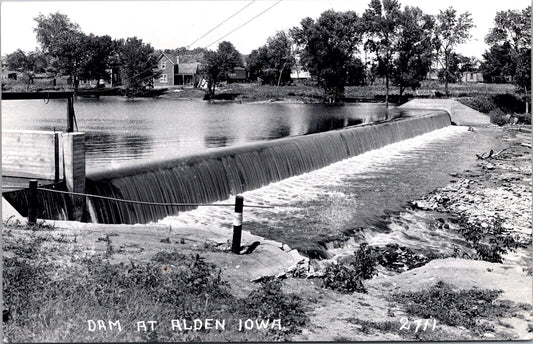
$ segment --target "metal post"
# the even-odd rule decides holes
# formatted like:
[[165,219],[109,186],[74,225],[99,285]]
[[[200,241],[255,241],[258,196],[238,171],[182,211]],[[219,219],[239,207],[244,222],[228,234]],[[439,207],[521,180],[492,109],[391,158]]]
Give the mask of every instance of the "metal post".
[[235,202],[235,211],[233,223],[233,231],[232,248],[232,252],[236,254],[240,254],[241,242],[242,229],[243,211],[243,196],[237,196]]
[[74,132],[74,111],[73,100],[73,96],[69,96],[71,97],[68,97],[67,108],[67,132],[69,133]]
[[29,183],[28,207],[28,223],[31,224],[35,224],[37,219],[38,210],[37,199],[37,191],[38,181],[36,180],[30,180]]

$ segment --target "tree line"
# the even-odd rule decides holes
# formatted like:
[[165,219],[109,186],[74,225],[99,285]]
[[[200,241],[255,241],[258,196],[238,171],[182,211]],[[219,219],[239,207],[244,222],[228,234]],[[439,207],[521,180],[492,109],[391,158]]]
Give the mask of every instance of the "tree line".
[[[323,12],[318,19],[304,18],[298,27],[278,32],[244,58],[230,42],[221,42],[215,51],[199,48],[192,50],[181,48],[164,51],[190,57],[201,64],[209,95],[213,96],[218,82],[226,80],[235,67],[246,66],[250,79],[278,86],[289,83],[291,72],[298,64],[312,76],[327,98],[334,102],[343,97],[345,85],[363,85],[378,77],[384,80],[387,102],[391,86],[398,86],[401,96],[406,89],[416,90],[431,71],[437,66],[439,79],[445,86],[445,91],[448,96],[448,84],[460,79],[462,72],[474,69],[478,61],[456,53],[457,46],[468,41],[473,24],[470,12],[459,13],[452,7],[442,10],[436,15],[425,14],[420,8],[408,6],[402,8],[398,0],[371,0],[366,10],[360,15],[353,11],[340,12],[331,10]],[[149,44],[138,38],[114,39],[108,36],[87,35],[63,13],[37,16],[35,31],[40,49],[29,54],[19,50],[7,56],[8,67],[38,72],[47,70],[69,75],[77,88],[80,78],[109,80],[108,68],[120,69],[123,85],[128,89],[136,90],[149,86],[157,75],[157,51]],[[484,53],[480,68],[487,82],[513,82],[521,94],[527,96],[530,91],[531,69],[531,28],[529,22],[531,6],[523,10],[497,11],[493,27],[484,40],[491,47]]]

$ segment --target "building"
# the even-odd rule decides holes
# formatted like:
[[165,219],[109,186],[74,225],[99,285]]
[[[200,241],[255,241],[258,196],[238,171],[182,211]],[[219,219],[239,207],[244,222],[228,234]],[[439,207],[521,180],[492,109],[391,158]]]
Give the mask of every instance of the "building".
[[158,78],[154,78],[154,87],[159,88],[163,87],[184,86],[188,86],[193,87],[197,85],[199,80],[199,63],[195,62],[191,63],[179,63],[179,56],[166,53],[161,53],[158,60],[158,65],[161,73]]
[[232,73],[228,73],[228,82],[246,82],[247,80],[247,72],[245,68],[243,67],[235,67]]
[[469,83],[481,83],[484,81],[483,74],[480,72],[463,72],[461,78],[462,82]]

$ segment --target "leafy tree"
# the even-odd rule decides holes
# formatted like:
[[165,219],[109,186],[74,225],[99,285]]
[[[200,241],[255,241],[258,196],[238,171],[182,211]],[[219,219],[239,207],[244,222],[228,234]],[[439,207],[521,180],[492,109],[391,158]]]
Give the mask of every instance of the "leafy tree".
[[355,12],[351,11],[345,12],[336,12],[331,10],[322,13],[316,21],[310,18],[306,18],[301,21],[301,26],[291,30],[291,34],[295,39],[297,44],[302,47],[301,54],[301,61],[304,66],[317,80],[319,86],[323,87],[326,96],[331,101],[336,102],[343,96],[347,75],[347,67],[361,41],[363,29],[361,21]]
[[84,41],[85,58],[82,62],[80,76],[81,76],[87,79],[96,79],[98,84],[100,79],[109,80],[110,76],[106,69],[108,68],[115,49],[115,44],[110,36],[107,35],[103,36],[97,36],[90,34]]
[[432,17],[423,13],[418,7],[405,7],[400,16],[400,21],[399,28],[401,35],[396,47],[396,56],[393,62],[393,70],[392,77],[393,81],[400,89],[400,97],[405,89],[409,87],[414,90],[421,85],[421,81],[425,78],[431,67],[432,57],[432,33],[434,22]]
[[476,69],[477,61],[476,63],[475,58],[470,58],[454,52],[450,55],[448,63],[448,69],[447,74],[444,70],[440,70],[438,74],[439,80],[442,82],[446,82],[446,78],[449,82],[454,83],[460,81],[464,72],[470,72]]
[[350,61],[348,62],[347,66],[347,70],[346,85],[353,86],[359,86],[365,84],[366,74],[365,67],[363,63],[360,58],[356,57],[352,57]]
[[208,93],[207,97],[212,98],[215,94],[216,84],[220,81],[227,80],[227,75],[233,71],[235,67],[242,66],[243,64],[241,55],[233,45],[233,44],[227,41],[224,41],[219,44],[217,51],[207,51],[205,54],[205,65],[203,69],[203,75],[207,82]]
[[275,35],[268,38],[265,45],[251,52],[247,59],[247,66],[251,79],[256,79],[259,77],[266,83],[278,85],[289,82],[291,69],[295,62],[292,39],[288,33],[284,31],[280,31]]
[[485,40],[487,44],[491,45],[490,49],[483,54],[484,62],[482,66],[482,70],[487,81],[500,82],[510,78],[524,98],[526,102],[526,113],[528,110],[527,102],[530,102],[531,80],[531,26],[530,22],[531,14],[531,6],[521,10],[510,10],[497,12],[494,22],[495,26],[490,31]]
[[59,71],[71,77],[75,88],[77,88],[79,81],[79,76],[85,56],[85,41],[86,37],[81,31],[78,25],[71,22],[67,15],[58,12],[45,16],[41,14],[34,19],[37,23],[37,27],[33,29],[36,33],[37,39],[43,51],[50,56],[51,65]]
[[124,40],[120,40],[116,42],[118,55],[120,66],[120,73],[122,77],[122,82],[126,90],[126,95],[132,96],[141,92],[144,88],[152,83],[153,78],[158,76],[157,57],[152,46],[147,43],[143,43],[142,40],[136,37],[131,37]]
[[247,68],[250,80],[255,80],[259,77],[263,77],[263,71],[267,69],[269,64],[268,54],[268,50],[266,44],[258,49],[252,50],[250,54],[247,56],[246,63]]
[[401,36],[400,31],[400,24],[401,18],[400,3],[396,0],[371,0],[369,6],[363,15],[363,19],[365,24],[365,31],[368,38],[365,44],[365,48],[376,55],[377,63],[377,73],[385,78],[386,92],[385,102],[388,107],[389,84],[394,68],[394,55]]
[[456,46],[466,42],[470,37],[470,31],[472,27],[474,27],[470,12],[465,12],[459,15],[453,7],[449,7],[448,9],[441,11],[436,17],[436,21],[434,42],[438,56],[442,56],[440,62],[443,68],[443,76],[445,84],[445,88],[446,96],[449,96],[448,83],[453,80],[453,76],[450,72],[450,67]]
[[25,52],[20,49],[17,49],[16,51],[10,54],[6,55],[6,60],[7,68],[11,70],[15,70],[26,71],[30,68],[29,67],[30,62],[28,57]]
[[494,21],[495,26],[490,31],[486,37],[485,42],[490,45],[502,45],[505,43],[509,43],[512,49],[517,51],[523,48],[531,47],[531,24],[530,20],[531,16],[531,6],[529,6],[523,10],[510,10],[497,12]]
[[490,49],[483,54],[483,62],[481,65],[481,69],[483,76],[485,82],[494,83],[504,83],[512,80],[515,73],[515,62],[512,56],[509,52],[512,49],[510,43],[506,42],[501,45],[497,44],[490,47]]
[[293,42],[289,34],[284,31],[279,31],[273,36],[267,39],[267,55],[269,63],[269,66],[277,71],[277,85],[279,86],[282,81],[286,82],[290,80],[290,75],[291,67],[295,62],[292,49]]

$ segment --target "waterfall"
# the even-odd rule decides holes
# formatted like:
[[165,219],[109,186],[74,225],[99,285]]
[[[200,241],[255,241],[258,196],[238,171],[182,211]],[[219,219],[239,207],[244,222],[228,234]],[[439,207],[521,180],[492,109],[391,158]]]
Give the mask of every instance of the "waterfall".
[[[226,199],[233,195],[257,188],[293,176],[321,168],[338,161],[403,140],[451,125],[450,116],[443,111],[432,114],[398,119],[382,123],[365,125],[295,137],[291,137],[237,147],[227,147],[210,152],[191,156],[137,164],[87,175],[87,193],[123,199],[165,203],[208,203]],[[194,207],[151,206],[136,204],[129,204],[93,198],[90,202],[98,223],[145,223],[163,218],[181,211],[189,210]]]

